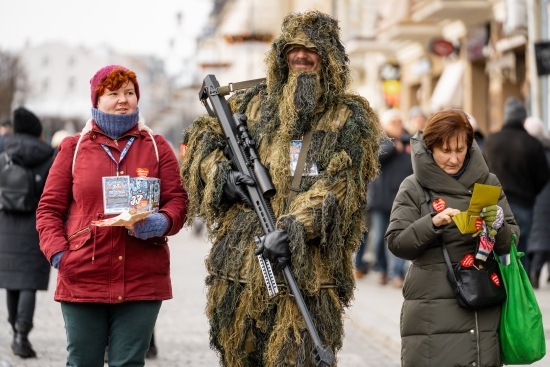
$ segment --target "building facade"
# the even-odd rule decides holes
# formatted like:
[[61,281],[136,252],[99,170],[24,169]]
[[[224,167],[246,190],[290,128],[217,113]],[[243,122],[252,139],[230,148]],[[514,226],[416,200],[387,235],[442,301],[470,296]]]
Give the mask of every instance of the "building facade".
[[211,33],[199,41],[199,66],[204,75],[215,74],[221,84],[264,77],[263,59],[272,39],[278,35],[283,17],[289,12],[315,9],[329,13],[339,19],[343,38],[349,53],[353,75],[353,89],[365,96],[379,112],[394,106],[405,113],[413,106],[419,105],[429,114],[445,108],[461,108],[476,118],[480,131],[486,133],[499,130],[502,124],[502,108],[507,97],[516,96],[525,102],[532,115],[544,117],[548,99],[543,77],[537,76],[533,43],[544,38],[542,29],[546,27],[539,19],[547,12],[546,1],[508,0],[386,0],[382,2],[375,0],[284,0],[276,2],[265,2],[258,0],[218,0],[212,12],[210,20]]

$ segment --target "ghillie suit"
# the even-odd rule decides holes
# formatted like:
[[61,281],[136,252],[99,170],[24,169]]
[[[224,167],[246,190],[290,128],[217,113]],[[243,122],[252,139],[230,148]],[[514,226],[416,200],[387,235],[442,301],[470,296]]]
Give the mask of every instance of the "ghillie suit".
[[[242,112],[248,116],[248,130],[257,142],[257,151],[263,164],[268,168],[277,192],[271,200],[278,228],[286,230],[291,241],[291,267],[323,344],[330,347],[335,353],[342,347],[343,331],[343,312],[353,298],[354,282],[352,257],[363,231],[363,217],[366,207],[367,184],[378,172],[377,156],[381,131],[376,115],[364,98],[346,92],[349,80],[348,56],[339,40],[339,28],[336,21],[323,13],[313,11],[288,15],[284,20],[281,36],[273,42],[271,50],[266,56],[268,74],[266,82],[239,94],[234,94],[228,101],[233,112]],[[231,204],[224,200],[222,193],[230,163],[224,154],[225,140],[216,120],[206,115],[196,119],[182,136],[186,149],[181,166],[182,180],[190,198],[188,218],[200,217],[206,221],[208,234],[213,244],[206,262],[208,297],[206,312],[210,322],[210,344],[220,354],[220,366],[256,367],[315,366],[311,356],[313,345],[295,301],[289,297],[282,276],[278,274],[280,294],[269,300],[255,252],[254,237],[264,234],[254,211],[241,203]],[[303,176],[299,193],[289,202],[291,140],[299,139],[310,127],[314,131],[306,162],[307,167],[315,165],[319,174]],[[285,53],[295,45],[315,47],[322,60],[317,72],[290,73]]]

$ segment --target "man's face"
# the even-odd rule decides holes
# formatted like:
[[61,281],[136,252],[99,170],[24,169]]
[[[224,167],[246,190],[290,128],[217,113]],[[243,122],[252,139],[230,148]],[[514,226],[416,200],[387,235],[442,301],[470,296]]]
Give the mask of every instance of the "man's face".
[[314,48],[307,48],[303,46],[296,46],[287,52],[286,58],[289,66],[290,70],[297,71],[312,71],[317,70],[320,64],[321,58]]
[[385,131],[390,137],[395,138],[399,138],[403,133],[404,132],[402,120],[397,116],[395,116],[388,121],[383,124],[383,127]]
[[5,125],[1,126],[0,127],[0,136],[3,135],[11,133],[12,131],[11,127],[7,126],[3,126]]

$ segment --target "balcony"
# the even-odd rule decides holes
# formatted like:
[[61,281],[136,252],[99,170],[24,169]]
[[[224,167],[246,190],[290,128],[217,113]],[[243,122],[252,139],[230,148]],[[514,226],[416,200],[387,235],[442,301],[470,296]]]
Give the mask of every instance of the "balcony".
[[491,18],[493,10],[491,2],[486,0],[416,0],[411,7],[411,19],[420,22],[439,22],[447,20],[461,20],[467,27],[480,24]]
[[440,26],[431,22],[422,22],[403,21],[391,24],[382,29],[378,29],[377,39],[381,41],[397,41],[416,42],[425,45],[432,39],[437,36],[440,35],[442,30]]
[[346,41],[346,50],[350,56],[355,56],[363,54],[381,53],[382,54],[389,58],[394,58],[396,54],[398,47],[395,43],[389,42],[382,42],[376,39],[369,38],[355,37],[357,38],[350,39]]

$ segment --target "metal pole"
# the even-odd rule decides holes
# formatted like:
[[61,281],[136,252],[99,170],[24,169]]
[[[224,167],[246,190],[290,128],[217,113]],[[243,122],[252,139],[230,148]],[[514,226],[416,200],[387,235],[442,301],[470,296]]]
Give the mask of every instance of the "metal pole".
[[541,110],[540,87],[539,78],[537,74],[535,52],[534,44],[539,37],[539,31],[540,19],[535,15],[538,13],[535,8],[538,7],[537,0],[527,0],[527,7],[528,29],[527,59],[528,59],[529,80],[530,102],[530,115],[540,117],[541,115]]
[[[546,131],[549,132],[549,106],[550,102],[549,97],[549,89],[548,76],[544,75],[541,79],[542,105],[542,114],[541,118]],[[542,0],[543,2],[541,8],[541,36],[542,40],[548,40],[550,36],[548,30],[548,20],[549,8],[550,4],[549,0]]]

